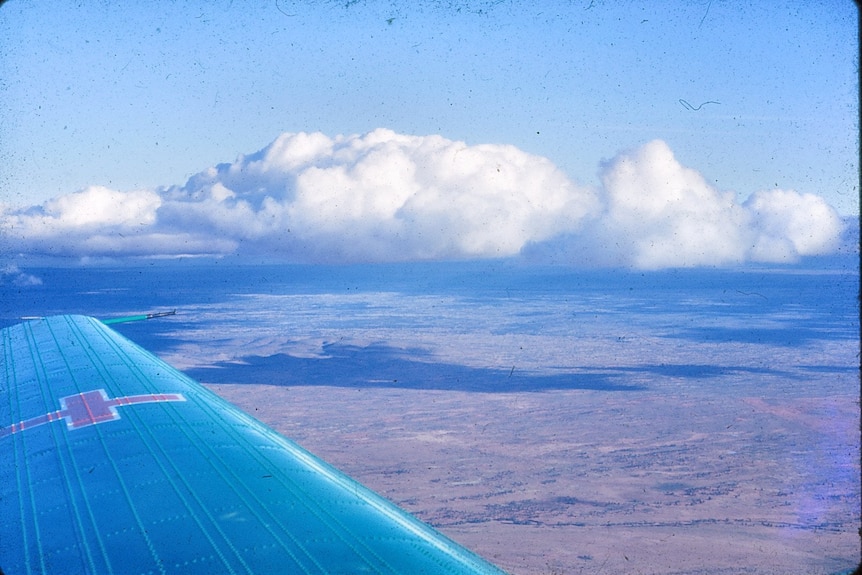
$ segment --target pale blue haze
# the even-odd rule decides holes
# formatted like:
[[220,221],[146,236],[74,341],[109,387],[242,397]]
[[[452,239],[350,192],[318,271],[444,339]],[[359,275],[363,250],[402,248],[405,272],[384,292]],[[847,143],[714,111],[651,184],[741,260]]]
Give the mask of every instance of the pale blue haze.
[[321,131],[329,135],[363,133],[382,127],[406,134],[435,134],[469,143],[509,144],[550,159],[578,183],[593,184],[601,161],[652,139],[665,139],[682,163],[701,171],[710,184],[744,198],[758,190],[777,187],[821,195],[844,216],[858,213],[856,5],[851,2],[608,2],[268,2],[86,3],[7,1],[0,10],[0,93],[5,106],[0,118],[0,201],[20,207],[96,184],[124,190],[179,184],[206,167],[260,149],[282,132]]

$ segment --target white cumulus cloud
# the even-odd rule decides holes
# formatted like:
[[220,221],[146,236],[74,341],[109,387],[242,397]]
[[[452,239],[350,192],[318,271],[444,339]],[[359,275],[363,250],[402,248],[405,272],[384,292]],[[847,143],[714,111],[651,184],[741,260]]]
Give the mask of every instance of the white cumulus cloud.
[[40,277],[22,272],[15,263],[10,263],[0,267],[0,285],[9,284],[21,287],[35,286],[43,283]]
[[[145,190],[129,192],[120,192],[100,186],[91,186],[85,189],[61,196],[25,210],[0,209],[0,240],[11,248],[22,252],[55,255],[90,255],[94,251],[100,255],[104,252],[122,254],[128,252],[123,245],[137,242],[133,238],[147,234],[149,229],[156,223],[157,211],[162,201],[157,192]],[[137,253],[146,253],[144,249],[138,248]]]
[[646,269],[736,264],[748,261],[777,262],[793,262],[804,256],[828,254],[836,247],[842,226],[840,217],[821,197],[788,190],[757,191],[740,205],[733,192],[719,190],[710,185],[699,172],[681,165],[665,142],[656,139],[632,151],[622,152],[602,166],[600,195],[604,210],[580,241],[595,245],[598,251],[618,262]]
[[408,136],[381,129],[366,134],[330,138],[322,134],[283,134],[263,150],[229,164],[218,165],[193,177],[184,185],[163,191],[164,204],[159,210],[160,223],[176,228],[200,230],[237,241],[239,252],[262,252],[302,261],[392,261],[422,259],[512,256],[529,241],[541,241],[574,227],[598,206],[594,191],[575,184],[547,159],[531,155],[511,146],[495,145],[471,146],[437,136]]
[[837,213],[819,197],[811,194],[801,194],[792,190],[777,190],[755,192],[743,205],[751,217],[751,228],[756,236],[751,249],[752,259],[770,261],[793,260],[801,256],[825,254],[833,251],[837,246],[841,229],[841,220]]
[[721,192],[711,187],[700,173],[679,164],[667,144],[657,140],[648,143],[636,150],[620,154],[602,168],[602,179],[606,210],[600,222],[602,239],[616,251],[622,250],[626,258],[638,268],[658,268],[674,266],[719,265],[744,260],[745,244],[744,233],[747,223],[746,211],[737,203],[733,192]]
[[712,188],[698,172],[679,163],[665,142],[655,141],[618,155],[600,167],[601,185],[597,188],[576,184],[549,160],[506,145],[471,145],[437,136],[411,136],[380,129],[366,134],[330,137],[320,133],[286,133],[258,152],[203,170],[183,185],[124,193],[95,185],[25,209],[0,208],[0,249],[5,252],[79,257],[259,254],[302,262],[346,262],[477,258],[554,253],[557,261],[652,268],[730,264],[748,261],[789,261],[834,250],[841,228],[840,218],[820,197],[787,190],[759,191],[740,204],[733,193]]

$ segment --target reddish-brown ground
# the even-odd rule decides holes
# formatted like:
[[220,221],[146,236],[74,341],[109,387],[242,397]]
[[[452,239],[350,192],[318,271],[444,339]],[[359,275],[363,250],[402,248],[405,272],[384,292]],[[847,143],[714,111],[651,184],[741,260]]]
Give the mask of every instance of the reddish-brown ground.
[[673,395],[651,391],[608,392],[585,390],[497,393],[405,389],[218,384],[209,386],[223,397],[476,552],[514,574],[647,573],[829,573],[850,567],[859,560],[858,422],[859,406],[855,396],[789,398],[779,403],[756,397]]

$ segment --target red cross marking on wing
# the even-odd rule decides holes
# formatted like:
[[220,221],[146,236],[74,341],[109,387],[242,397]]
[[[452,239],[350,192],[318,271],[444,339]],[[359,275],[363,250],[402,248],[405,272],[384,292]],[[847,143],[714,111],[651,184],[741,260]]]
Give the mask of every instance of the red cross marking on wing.
[[142,403],[185,401],[183,394],[148,394],[109,398],[104,389],[98,389],[64,397],[59,400],[62,409],[15,423],[5,428],[0,428],[0,438],[14,434],[30,428],[42,425],[61,419],[65,419],[68,429],[73,430],[110,421],[121,419],[116,407]]

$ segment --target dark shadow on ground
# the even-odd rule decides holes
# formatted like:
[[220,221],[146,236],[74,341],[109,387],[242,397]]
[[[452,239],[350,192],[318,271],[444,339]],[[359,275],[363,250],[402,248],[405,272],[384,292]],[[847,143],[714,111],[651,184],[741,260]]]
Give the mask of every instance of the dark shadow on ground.
[[611,371],[642,374],[647,373],[669,378],[705,379],[743,373],[755,375],[770,375],[793,379],[799,377],[791,372],[762,367],[736,366],[730,366],[699,364],[657,364],[631,367],[623,366],[608,368],[601,368]]
[[304,358],[283,354],[268,356],[248,356],[234,362],[220,362],[211,366],[190,369],[185,372],[196,380],[207,383],[266,384],[285,386],[328,386],[450,390],[484,392],[514,392],[574,389],[610,391],[635,391],[648,389],[644,382],[651,377],[704,379],[742,372],[762,374],[781,374],[776,371],[764,368],[729,367],[703,365],[651,365],[631,367],[584,367],[573,373],[539,374],[513,368],[507,369],[473,367],[436,361],[422,350],[404,350],[378,344],[365,347],[337,344],[324,345],[325,357]]
[[711,326],[682,329],[665,337],[683,339],[700,343],[704,342],[760,344],[775,345],[789,347],[796,347],[820,340],[851,340],[859,337],[855,327],[847,323],[836,325],[825,324],[819,325],[805,325],[801,323],[777,328],[736,328]]
[[415,350],[407,351],[382,345],[372,345],[366,347],[332,344],[324,347],[326,357],[304,358],[281,354],[264,357],[250,356],[241,359],[241,363],[221,362],[211,366],[185,370],[189,376],[204,383],[268,384],[286,386],[311,385],[366,388],[370,387],[494,392],[537,391],[560,389],[581,389],[611,391],[633,391],[647,389],[641,385],[626,383],[625,374],[604,372],[544,375],[511,369],[480,368],[423,360],[423,352]]

